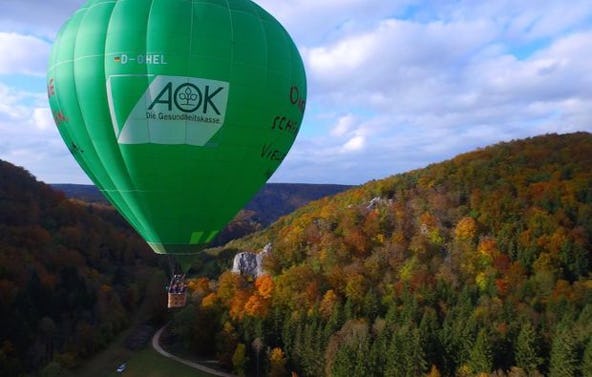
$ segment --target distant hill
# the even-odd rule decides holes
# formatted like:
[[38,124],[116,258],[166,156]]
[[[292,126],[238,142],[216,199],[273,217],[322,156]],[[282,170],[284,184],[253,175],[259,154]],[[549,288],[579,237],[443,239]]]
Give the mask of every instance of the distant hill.
[[109,203],[97,187],[93,185],[75,184],[50,184],[50,186],[59,191],[63,192],[68,198],[81,200],[90,203],[94,203],[109,204]]
[[[291,213],[297,208],[310,202],[324,197],[333,195],[346,190],[354,186],[331,184],[304,184],[282,183],[268,183],[262,188],[244,208],[247,211],[252,211],[256,217],[263,226],[267,226],[282,216]],[[92,185],[70,184],[52,184],[51,186],[56,189],[65,193],[66,197],[79,199],[91,203],[108,203],[96,186]]]
[[[352,187],[346,185],[324,184],[302,184],[280,183],[269,183],[264,186],[235,218],[221,233],[212,245],[221,245],[232,239],[238,238],[264,228],[283,216],[312,201],[344,191]],[[52,187],[65,193],[67,197],[74,198],[91,203],[109,203],[94,185],[64,184],[51,184]]]
[[[217,343],[219,360],[230,367],[240,345],[264,344],[275,349],[260,367],[282,376],[294,370],[299,376],[461,376],[592,375],[592,135],[587,132],[563,135],[547,135],[493,145],[420,169],[379,180],[307,204],[263,230],[225,245],[226,250],[261,250],[265,244],[272,243],[272,254],[263,261],[269,275],[256,279],[225,272],[216,281],[202,282],[194,317],[176,319],[175,327],[207,330],[183,336],[184,341],[197,347],[202,343]],[[246,346],[248,360],[257,360],[256,347]],[[221,318],[215,329],[201,318]],[[255,370],[253,362],[244,368]]]
[[289,214],[298,208],[310,202],[345,191],[354,186],[330,184],[306,184],[284,183],[268,183],[261,189],[245,207],[245,210],[253,211],[260,220],[263,226],[268,226],[282,216]]

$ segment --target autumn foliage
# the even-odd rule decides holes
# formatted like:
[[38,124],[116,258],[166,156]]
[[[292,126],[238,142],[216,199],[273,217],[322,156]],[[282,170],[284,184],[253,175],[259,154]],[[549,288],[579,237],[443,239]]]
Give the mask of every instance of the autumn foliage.
[[549,135],[501,144],[457,156],[451,160],[365,184],[330,198],[318,200],[277,221],[264,231],[228,244],[228,248],[259,250],[270,241],[274,247],[266,265],[268,275],[256,279],[224,272],[217,280],[218,344],[224,345],[222,354],[232,356],[239,344],[251,344],[257,338],[271,351],[266,359],[247,346],[248,370],[263,370],[270,375],[279,375],[280,370],[300,376],[533,376],[592,376],[592,134],[579,133],[566,135]]
[[104,348],[123,330],[130,326],[130,318],[142,307],[146,314],[162,315],[163,300],[162,285],[165,277],[154,255],[144,242],[111,207],[70,200],[47,185],[36,181],[27,171],[0,160],[0,376],[44,375],[61,375],[62,368],[72,368]]

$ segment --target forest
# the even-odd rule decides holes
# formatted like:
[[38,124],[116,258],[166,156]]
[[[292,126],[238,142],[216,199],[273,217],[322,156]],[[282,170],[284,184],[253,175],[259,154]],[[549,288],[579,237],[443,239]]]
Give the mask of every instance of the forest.
[[38,373],[43,377],[45,367],[50,363],[55,367],[72,369],[106,346],[124,329],[128,327],[135,316],[142,314],[146,320],[162,320],[164,304],[163,286],[166,282],[165,270],[148,246],[111,207],[69,200],[46,184],[39,182],[25,170],[0,160],[0,376],[16,377]]
[[216,278],[201,276],[191,280],[192,303],[173,315],[172,332],[193,354],[214,357],[239,376],[544,376],[592,376],[592,135],[586,132],[563,135],[552,134],[493,145],[421,169],[370,182],[331,197],[315,201],[282,218],[264,230],[229,243],[217,251],[224,255],[239,250],[259,251],[270,242],[272,254],[264,259],[265,274],[258,277],[223,272]]
[[[138,319],[161,326],[167,318],[165,287],[170,269],[169,260],[156,255],[115,210],[107,204],[96,187],[77,185],[49,185],[38,181],[24,169],[0,160],[0,324],[0,376],[45,375],[44,370],[75,369],[108,345],[114,338]],[[248,233],[304,202],[343,190],[346,186],[330,185],[276,185],[267,185],[226,228],[217,242]],[[194,270],[215,278],[227,265],[232,253],[212,255],[205,253],[196,258]]]
[[[181,310],[164,312],[167,267],[110,206],[67,198],[20,168],[0,160],[0,376],[43,376],[47,364],[72,370],[107,345],[139,316],[160,324],[171,318],[171,336],[193,356],[217,359],[221,365],[240,376],[592,376],[592,135],[586,132],[562,135],[553,134],[492,145],[427,167],[372,182],[311,202],[255,233],[207,251],[191,270],[189,305]],[[259,277],[230,273],[228,261],[238,251],[258,252],[271,243],[271,254],[264,259],[264,274]]]

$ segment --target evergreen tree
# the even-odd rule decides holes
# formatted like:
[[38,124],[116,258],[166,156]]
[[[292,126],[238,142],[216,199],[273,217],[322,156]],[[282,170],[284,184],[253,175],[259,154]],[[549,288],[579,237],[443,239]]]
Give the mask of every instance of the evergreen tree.
[[489,337],[486,329],[481,329],[476,338],[472,349],[470,353],[469,366],[474,373],[489,373],[493,368],[493,355]]
[[431,308],[425,309],[421,320],[419,326],[420,337],[426,358],[432,364],[439,360],[441,352],[439,341],[437,334],[438,330],[440,327],[436,312]]
[[586,346],[584,350],[581,371],[583,377],[592,377],[592,336],[588,341]]
[[323,336],[323,330],[319,321],[315,318],[304,326],[302,338],[303,345],[300,352],[301,358],[301,366],[305,375],[310,376],[316,376],[322,374],[324,363],[324,350],[326,342]]
[[376,293],[375,293],[373,289],[369,289],[364,297],[363,306],[363,311],[365,317],[372,321],[379,315],[380,309],[380,303]]
[[472,315],[473,305],[471,301],[469,288],[466,286],[457,302],[450,305],[454,305],[445,318],[439,333],[439,342],[442,351],[439,356],[442,360],[441,369],[443,375],[453,375],[458,368],[469,360],[477,327],[475,319]]
[[344,319],[345,321],[356,318],[357,316],[357,311],[355,307],[355,305],[351,300],[347,299],[344,306]]
[[542,362],[538,346],[539,342],[535,327],[528,321],[522,325],[516,341],[515,352],[516,366],[523,369],[528,373],[531,374],[538,370]]
[[332,333],[340,328],[344,324],[345,320],[344,308],[340,301],[337,301],[333,309],[332,313],[327,322],[325,328],[326,333],[325,334],[326,339],[328,339]]
[[402,338],[396,331],[392,335],[387,351],[386,358],[385,371],[384,375],[394,377],[404,377],[404,371],[405,365],[402,357],[401,356],[403,348],[402,343],[403,343]]
[[246,369],[248,361],[245,344],[239,343],[236,348],[232,358],[233,369],[237,375],[241,377],[246,375]]
[[385,376],[385,370],[386,360],[388,349],[388,339],[389,341],[388,331],[384,327],[385,320],[379,318],[375,321],[381,323],[381,328],[375,324],[374,328],[375,334],[374,340],[371,345],[370,351],[368,357],[369,368],[373,371],[373,375],[378,376]]
[[554,336],[551,347],[549,374],[550,377],[569,377],[576,376],[578,368],[577,349],[576,339],[572,331],[565,325],[558,328]]
[[424,375],[428,369],[428,364],[426,360],[424,349],[423,350],[421,335],[419,330],[415,327],[408,333],[409,341],[406,348],[406,370],[407,368],[406,376],[409,377]]
[[366,336],[359,339],[359,343],[355,347],[355,353],[352,358],[354,363],[352,371],[353,371],[352,376],[367,377],[375,375],[373,371],[369,362],[370,344],[370,336]]
[[451,322],[447,317],[438,333],[438,342],[441,346],[441,352],[438,357],[441,361],[441,367],[444,375],[453,375],[455,371],[460,364],[461,361],[459,357],[456,336]]
[[[300,321],[295,322],[295,333],[293,336],[293,342],[289,348],[289,358],[297,365],[302,366],[302,355],[304,351],[304,344],[303,340],[304,324]],[[285,346],[288,347],[288,345]]]
[[[338,349],[333,362],[331,370],[331,377],[365,377],[375,375],[371,368],[368,358],[370,347],[370,338],[367,336],[356,336],[348,340]],[[319,376],[323,374],[316,374],[313,376]]]
[[409,377],[418,376],[426,373],[428,369],[428,365],[425,357],[425,353],[422,347],[420,333],[418,329],[406,325],[400,328],[395,331],[388,349],[384,375],[396,377]]
[[351,348],[347,345],[343,345],[345,346],[339,348],[335,356],[333,363],[331,367],[331,376],[336,377],[348,377],[352,376],[352,372],[353,368],[352,361]]
[[295,343],[295,337],[297,330],[297,326],[296,322],[292,317],[291,311],[287,310],[284,316],[284,319],[282,323],[281,338],[284,348],[286,355],[292,355]]

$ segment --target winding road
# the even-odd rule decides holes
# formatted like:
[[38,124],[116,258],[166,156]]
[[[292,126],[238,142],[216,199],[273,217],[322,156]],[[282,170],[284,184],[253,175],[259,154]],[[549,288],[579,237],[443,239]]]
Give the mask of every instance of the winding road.
[[152,346],[157,352],[165,357],[169,358],[193,368],[209,374],[214,376],[227,377],[238,377],[232,374],[219,371],[197,363],[189,360],[183,359],[168,352],[161,347],[160,342],[160,338],[162,333],[166,327],[166,325],[157,331],[154,335],[152,339]]

